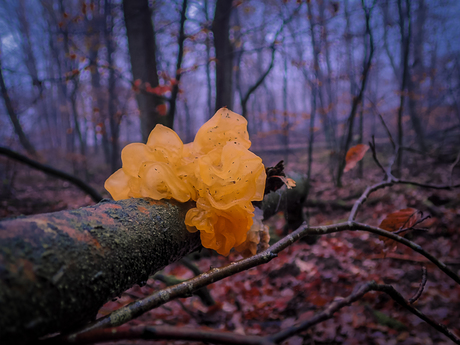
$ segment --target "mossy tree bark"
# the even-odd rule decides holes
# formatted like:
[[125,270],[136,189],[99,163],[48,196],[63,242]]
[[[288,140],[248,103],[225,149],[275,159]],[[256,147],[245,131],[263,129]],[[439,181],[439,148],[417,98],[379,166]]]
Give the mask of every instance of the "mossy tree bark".
[[79,209],[0,221],[0,343],[25,343],[43,335],[76,327],[94,319],[98,310],[104,303],[117,296],[136,283],[141,284],[146,281],[149,275],[201,247],[199,233],[188,233],[184,224],[185,213],[192,205],[172,202],[137,199],[115,201],[105,200],[94,206]]

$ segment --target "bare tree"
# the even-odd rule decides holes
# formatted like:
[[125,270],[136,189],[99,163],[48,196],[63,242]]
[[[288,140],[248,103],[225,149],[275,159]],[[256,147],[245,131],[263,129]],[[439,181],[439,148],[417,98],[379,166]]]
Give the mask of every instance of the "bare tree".
[[[125,23],[127,32],[129,53],[131,60],[133,79],[142,83],[149,83],[150,87],[155,87],[159,85],[159,81],[157,73],[156,56],[156,47],[155,34],[152,22],[151,11],[148,0],[124,0],[123,4]],[[157,107],[165,103],[161,97],[152,93],[141,92],[136,94],[141,120],[141,130],[143,141],[146,141],[152,129],[158,124],[162,124],[171,128],[173,127],[172,119],[168,116],[162,116]]]
[[214,17],[212,25],[212,30],[214,37],[214,42],[216,61],[216,102],[215,109],[217,110],[223,107],[227,107],[231,108],[233,105],[233,70],[234,48],[229,38],[230,24],[230,19],[233,10],[232,1],[226,0],[217,0],[216,4]]
[[4,80],[3,73],[2,65],[0,59],[0,88],[5,105],[8,115],[12,123],[17,136],[21,144],[24,148],[30,155],[35,156],[36,152],[34,148],[24,132],[18,118],[16,111],[14,107]]

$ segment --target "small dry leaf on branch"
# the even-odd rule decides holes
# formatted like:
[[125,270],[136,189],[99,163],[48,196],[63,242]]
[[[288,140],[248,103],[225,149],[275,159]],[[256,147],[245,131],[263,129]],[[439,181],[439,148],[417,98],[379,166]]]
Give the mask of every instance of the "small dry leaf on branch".
[[383,220],[379,226],[382,229],[392,232],[398,231],[398,230],[411,228],[413,226],[420,220],[422,216],[422,212],[416,209],[412,208],[405,208],[390,214]]
[[358,145],[351,147],[348,151],[346,155],[346,165],[343,172],[347,172],[356,166],[357,163],[362,159],[369,148],[369,146],[364,144],[358,144]]
[[[387,217],[381,222],[379,226],[380,228],[391,232],[395,232],[399,230],[405,229],[409,229],[415,225],[421,220],[423,213],[417,209],[411,208],[405,208],[387,215]],[[384,242],[387,246],[391,245],[394,241],[388,238],[380,237]]]

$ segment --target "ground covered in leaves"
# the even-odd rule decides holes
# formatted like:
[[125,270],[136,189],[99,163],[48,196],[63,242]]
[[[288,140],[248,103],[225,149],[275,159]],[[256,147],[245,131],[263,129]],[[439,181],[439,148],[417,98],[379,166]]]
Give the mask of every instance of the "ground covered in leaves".
[[[129,323],[133,325],[167,325],[262,335],[275,333],[310,318],[336,298],[348,296],[357,286],[371,280],[392,285],[409,300],[418,290],[422,276],[422,266],[427,266],[428,278],[423,294],[415,304],[422,312],[452,329],[456,334],[460,334],[460,287],[422,256],[403,246],[388,247],[374,234],[347,231],[320,237],[312,244],[300,242],[294,244],[269,263],[249,270],[208,286],[215,305],[206,305],[199,296],[173,301],[148,313]],[[288,340],[288,344],[451,344],[451,341],[399,306],[385,294],[374,292],[339,312],[332,318]],[[419,226],[429,230],[411,232],[405,235],[445,263],[457,273],[460,269],[459,231],[460,227],[460,189],[448,191],[431,190],[410,186],[397,185],[372,194],[358,215],[358,221],[376,226],[389,214],[398,210],[410,207],[432,216]],[[24,170],[15,177],[17,181],[3,197],[0,217],[59,210],[91,204],[91,200],[65,182],[52,180],[41,174]],[[373,164],[371,159],[365,159],[363,179],[358,176],[358,167],[345,175],[343,188],[335,188],[323,165],[315,165],[310,199],[322,202],[319,207],[304,209],[311,225],[325,225],[346,220],[353,203],[367,186],[382,180],[382,174]],[[460,169],[449,170],[449,166],[434,159],[417,157],[407,160],[403,172],[404,178],[426,183],[448,185],[452,176],[458,184]],[[117,299],[106,304],[100,311],[102,315],[166,286],[163,282],[150,278],[145,286],[134,286]],[[212,267],[218,267],[241,258],[235,253],[226,258],[203,250],[194,262],[202,273]],[[273,238],[282,237],[285,221],[280,204],[280,212],[267,221]],[[160,273],[182,279],[193,277],[194,273],[179,262],[166,268]],[[289,164],[287,170],[302,171],[305,163],[302,157],[289,157],[296,164]],[[265,164],[275,164],[278,157],[270,156],[273,161]],[[346,207],[336,208],[337,201]]]

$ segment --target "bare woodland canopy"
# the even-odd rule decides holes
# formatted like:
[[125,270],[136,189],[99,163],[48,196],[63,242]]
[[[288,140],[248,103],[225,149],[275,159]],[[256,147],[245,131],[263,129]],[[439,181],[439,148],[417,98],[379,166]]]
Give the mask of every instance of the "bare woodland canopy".
[[459,47],[457,38],[459,2],[446,0],[312,1],[125,1],[99,1],[20,0],[0,2],[0,23],[2,88],[0,139],[4,146],[39,153],[43,159],[86,179],[95,167],[110,172],[119,167],[119,150],[125,143],[144,140],[155,122],[173,126],[185,142],[191,141],[197,128],[221,106],[227,106],[247,117],[254,149],[271,145],[276,148],[306,147],[309,135],[320,145],[336,153],[358,141],[367,141],[371,134],[385,136],[377,114],[381,114],[402,145],[423,151],[435,148],[458,137],[460,120],[459,89]]

